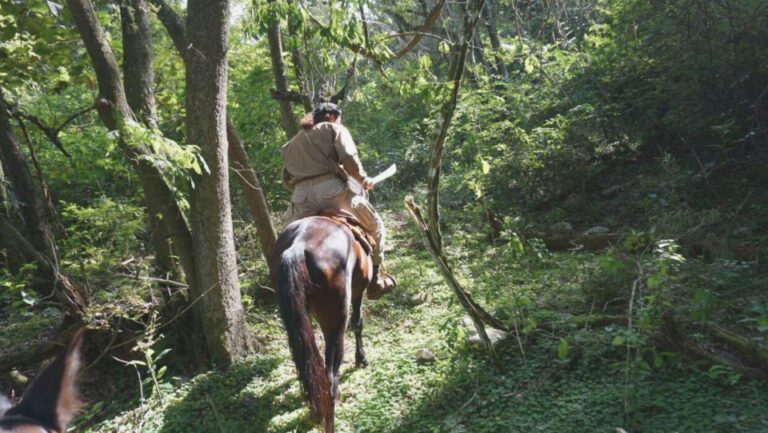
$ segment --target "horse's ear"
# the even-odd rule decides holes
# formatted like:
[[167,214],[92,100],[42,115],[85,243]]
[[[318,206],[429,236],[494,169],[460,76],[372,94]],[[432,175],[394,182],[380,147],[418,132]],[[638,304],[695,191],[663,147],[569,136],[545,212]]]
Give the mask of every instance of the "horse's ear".
[[79,398],[76,386],[78,376],[82,366],[81,348],[86,330],[81,329],[74,336],[68,347],[48,366],[41,372],[30,386],[25,391],[19,404],[8,411],[7,415],[19,415],[36,421],[58,432],[65,432],[68,424],[79,410],[82,404]]

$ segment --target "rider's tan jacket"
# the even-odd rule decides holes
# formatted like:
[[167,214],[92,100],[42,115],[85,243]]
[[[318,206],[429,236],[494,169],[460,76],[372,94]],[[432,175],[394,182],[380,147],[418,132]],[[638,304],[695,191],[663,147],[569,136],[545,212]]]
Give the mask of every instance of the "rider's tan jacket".
[[[323,122],[308,130],[303,130],[282,146],[281,151],[284,163],[282,175],[282,180],[285,187],[293,192],[296,185],[306,180],[319,178],[324,175],[334,175],[342,177],[347,174],[362,184],[366,175],[359,158],[356,146],[347,128],[340,124]],[[343,167],[344,172],[340,171],[339,166]]]

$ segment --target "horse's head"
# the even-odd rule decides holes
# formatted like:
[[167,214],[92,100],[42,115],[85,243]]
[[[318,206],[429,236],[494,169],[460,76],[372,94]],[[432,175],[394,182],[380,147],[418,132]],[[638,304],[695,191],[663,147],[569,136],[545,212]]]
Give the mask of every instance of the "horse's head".
[[84,330],[80,330],[75,335],[68,348],[64,351],[49,365],[42,371],[24,393],[21,400],[16,406],[10,407],[10,403],[4,397],[0,398],[0,433],[65,433],[67,426],[82,405],[77,395],[76,384],[78,374],[81,368],[81,352]]

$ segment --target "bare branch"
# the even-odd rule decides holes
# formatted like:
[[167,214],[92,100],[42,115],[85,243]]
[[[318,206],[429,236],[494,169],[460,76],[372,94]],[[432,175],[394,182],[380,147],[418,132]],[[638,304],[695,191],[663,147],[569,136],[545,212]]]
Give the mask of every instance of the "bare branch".
[[444,4],[446,3],[446,0],[440,0],[431,11],[418,31],[415,37],[403,48],[390,57],[390,59],[397,59],[408,53],[410,51],[417,45],[426,33],[434,24],[439,16]]
[[300,93],[295,91],[288,91],[282,92],[278,90],[274,89],[270,89],[270,92],[273,99],[280,101],[286,101],[293,102],[298,104],[302,104],[304,96]]
[[356,69],[357,55],[348,69],[344,85],[340,91],[331,97],[331,102],[339,104],[346,100],[348,96],[351,85],[354,80],[356,73]]
[[10,107],[11,116],[20,122],[27,120],[37,126],[50,141],[67,157],[71,159],[71,155],[67,151],[58,136],[62,129],[69,123],[81,115],[93,109],[93,105],[79,111],[68,117],[62,125],[58,127],[51,127],[45,124],[42,120],[35,116],[22,111],[16,106]]

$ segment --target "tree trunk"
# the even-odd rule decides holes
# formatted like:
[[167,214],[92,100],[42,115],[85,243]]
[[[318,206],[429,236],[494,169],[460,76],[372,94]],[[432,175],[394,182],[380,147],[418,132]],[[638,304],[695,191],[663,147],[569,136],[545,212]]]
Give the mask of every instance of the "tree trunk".
[[488,72],[492,72],[491,66],[485,56],[484,49],[484,43],[478,31],[474,33],[472,46],[473,60],[476,65],[478,63],[482,65],[484,70]]
[[[136,172],[142,185],[145,197],[150,209],[159,209],[165,228],[170,235],[174,248],[178,255],[189,287],[189,293],[195,297],[189,300],[195,320],[187,323],[192,328],[191,333],[200,335],[203,318],[215,313],[207,313],[199,300],[200,292],[196,279],[193,240],[188,223],[176,200],[175,192],[167,183],[158,169],[148,161],[149,149],[140,144],[127,144],[121,139],[118,143],[127,160]],[[134,120],[133,114],[128,105],[116,60],[97,20],[90,0],[67,0],[74,21],[84,43],[95,70],[99,88],[99,94],[94,105],[108,130],[118,130],[125,121]],[[185,339],[186,353],[195,367],[203,367],[207,358],[204,342],[191,338]]]
[[[145,0],[121,0],[120,4],[122,35],[123,33],[123,55],[124,85],[127,101],[137,119],[150,129],[158,128],[154,87],[153,57],[151,28]],[[181,279],[180,271],[173,259],[172,248],[168,231],[162,220],[162,211],[154,201],[145,200],[147,207],[147,222],[150,241],[155,252],[155,271],[160,275],[173,280]]]
[[[277,93],[288,94],[288,87],[287,80],[283,58],[283,52],[280,29],[280,23],[279,19],[275,19],[270,25],[267,33],[270,50],[272,69]],[[298,123],[294,114],[291,102],[286,100],[279,100],[282,127],[286,133],[288,140],[298,133]],[[269,1],[274,3],[274,0]]]
[[38,194],[29,167],[16,137],[11,127],[7,103],[4,98],[2,90],[0,88],[0,154],[5,170],[5,175],[9,181],[19,203],[20,212],[29,240],[35,248],[50,260],[54,259],[56,255],[56,248],[52,230],[45,217],[45,205]]
[[126,93],[127,101],[138,121],[142,122],[150,128],[157,128],[157,121],[154,85],[152,38],[151,28],[147,12],[145,0],[120,0],[121,23],[123,39],[123,60],[124,86]]
[[499,76],[506,80],[508,76],[506,65],[500,54],[501,48],[501,44],[496,25],[495,16],[493,9],[496,5],[494,0],[487,0],[483,12],[483,19],[489,35],[491,46],[493,50],[496,64],[496,71]]
[[45,275],[46,282],[53,285],[54,292],[69,317],[78,322],[84,317],[88,302],[87,294],[84,289],[59,272],[51,261],[41,253],[17,231],[6,217],[4,213],[0,213],[0,249],[11,251],[21,260],[25,263],[35,263],[41,275]]
[[21,212],[31,243],[27,241],[12,225],[3,212],[0,216],[0,232],[0,248],[5,249],[10,261],[20,263],[35,263],[37,267],[33,283],[38,292],[47,294],[52,291],[73,320],[80,321],[84,316],[88,303],[87,293],[84,289],[59,273],[56,256],[57,249],[51,228],[45,216],[45,206],[36,189],[26,161],[11,127],[6,103],[0,89],[0,155],[6,172],[21,204]]
[[[291,50],[291,54],[295,76],[301,90],[301,99],[305,114],[313,110],[312,97],[308,79],[304,65],[304,61],[298,46],[296,46]],[[289,35],[294,38],[298,38],[296,21],[289,14],[288,23]]]
[[[271,219],[269,207],[257,177],[248,158],[246,150],[232,122],[227,115],[227,129],[230,163],[235,172],[244,176],[237,175],[237,177],[252,213],[259,237],[263,255],[268,259],[276,240],[276,235]],[[163,0],[150,0],[157,8],[157,14],[174,42],[178,52],[186,62],[190,52],[185,23]]]
[[189,43],[197,53],[193,56],[188,56],[186,64],[186,98],[187,116],[186,121],[187,141],[201,147],[201,154],[210,170],[199,179],[192,194],[191,207],[198,289],[195,297],[200,296],[206,313],[201,319],[211,362],[217,365],[228,365],[248,352],[248,335],[241,300],[235,254],[230,206],[226,126],[227,63],[229,0],[191,0],[188,4],[187,26]]
[[231,120],[227,116],[227,123],[228,154],[230,161],[230,167],[234,171],[244,195],[254,220],[262,251],[266,262],[268,263],[276,242],[276,234],[272,222],[267,202],[255,172],[249,163],[248,156],[237,131]]

